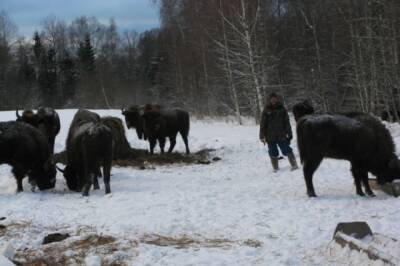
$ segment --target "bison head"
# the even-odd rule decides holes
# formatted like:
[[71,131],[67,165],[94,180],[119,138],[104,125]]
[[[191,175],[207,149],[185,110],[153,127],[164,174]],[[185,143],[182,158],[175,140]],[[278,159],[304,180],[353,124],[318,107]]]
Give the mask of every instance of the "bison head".
[[298,103],[293,106],[292,111],[296,122],[302,117],[306,115],[312,114],[314,113],[314,109],[310,101],[306,100],[303,101]]
[[75,169],[69,165],[68,165],[63,169],[62,169],[58,167],[56,168],[61,172],[62,172],[67,184],[68,189],[72,191],[76,191],[79,192],[81,188],[80,187],[78,180],[78,178],[77,173]]
[[29,124],[35,127],[37,127],[39,123],[37,115],[31,110],[26,110],[22,113],[22,117],[18,112],[18,110],[16,110],[16,114],[17,118],[16,121],[20,122],[24,122]]
[[393,159],[389,161],[386,173],[383,179],[379,180],[379,178],[378,177],[378,182],[382,183],[391,182],[396,179],[400,179],[400,162],[397,158],[393,158]]
[[128,128],[128,129],[133,128],[135,128],[142,123],[141,112],[139,108],[137,107],[130,107],[128,110],[124,109],[122,109],[122,115],[124,115],[126,124]]
[[137,133],[138,138],[141,139],[144,137],[146,140],[146,136],[144,136],[143,127],[143,118],[142,116],[143,112],[140,107],[134,106],[127,109],[129,110],[122,109],[122,115],[124,115],[126,124],[128,129],[133,128],[135,128]]
[[56,179],[56,169],[54,164],[51,158],[42,165],[44,166],[34,170],[33,169],[29,175],[30,179],[34,181],[34,183],[38,186],[40,190],[44,190],[53,188],[55,187]]

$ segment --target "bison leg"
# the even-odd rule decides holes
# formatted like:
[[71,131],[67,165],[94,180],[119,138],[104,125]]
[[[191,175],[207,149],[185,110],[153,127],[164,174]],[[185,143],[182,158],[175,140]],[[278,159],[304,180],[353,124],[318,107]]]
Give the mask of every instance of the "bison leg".
[[181,133],[182,138],[184,142],[186,149],[186,153],[187,155],[190,154],[190,151],[188,143],[188,136],[184,134]]
[[13,173],[17,183],[17,190],[16,192],[18,193],[23,191],[23,188],[22,181],[25,175],[24,171],[18,167],[14,167],[12,170]]
[[99,175],[95,174],[91,176],[93,176],[93,186],[94,190],[98,190],[100,187],[99,188],[98,176]]
[[307,193],[309,197],[315,197],[317,196],[315,192],[312,179],[313,179],[313,175],[316,170],[320,164],[323,158],[321,157],[319,158],[314,158],[311,160],[304,161],[304,164],[303,169],[305,181],[307,189]]
[[373,197],[375,197],[375,195],[371,189],[369,185],[368,178],[368,172],[366,171],[362,171],[361,174],[361,179],[365,189],[365,193],[366,192],[368,196]]
[[150,154],[154,154],[154,149],[156,145],[156,141],[158,141],[154,138],[150,138],[149,140],[150,146]]
[[[83,196],[89,196],[89,191],[92,185],[92,176],[88,176],[90,177],[86,179],[86,182],[83,189]],[[96,178],[97,180],[97,177]]]
[[168,153],[172,153],[173,150],[176,144],[176,134],[169,137],[170,142],[170,146],[168,152]]
[[157,140],[159,141],[159,145],[161,150],[161,154],[164,154],[166,139],[165,137],[161,137]]
[[89,172],[89,167],[88,169],[87,165],[84,165],[84,168],[82,172],[81,171],[81,176],[80,180],[82,180],[83,184],[83,196],[89,196],[89,191],[91,187],[92,183],[92,173]]
[[356,166],[352,165],[352,166],[351,170],[354,178],[356,189],[356,191],[357,195],[361,196],[365,196],[365,195],[362,189],[361,184],[363,172],[361,169]]
[[105,188],[105,193],[107,194],[111,193],[110,184],[111,168],[111,163],[106,163],[103,167],[104,180]]

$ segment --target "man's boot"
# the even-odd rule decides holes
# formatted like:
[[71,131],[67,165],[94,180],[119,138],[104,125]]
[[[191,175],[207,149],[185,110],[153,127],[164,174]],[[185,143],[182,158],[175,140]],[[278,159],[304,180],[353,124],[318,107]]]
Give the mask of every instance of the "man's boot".
[[292,153],[288,154],[288,159],[290,163],[291,167],[292,172],[293,171],[299,168],[294,154],[293,155],[293,151]]
[[279,170],[278,159],[277,157],[272,157],[272,156],[270,157],[273,170],[274,174],[275,173]]

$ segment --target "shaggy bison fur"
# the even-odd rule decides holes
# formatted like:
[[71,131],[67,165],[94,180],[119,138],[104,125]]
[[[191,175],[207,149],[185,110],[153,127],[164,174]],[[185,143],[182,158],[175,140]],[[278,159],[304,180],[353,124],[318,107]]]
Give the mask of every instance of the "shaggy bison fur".
[[18,112],[18,110],[16,110],[17,121],[24,122],[29,124],[39,129],[46,137],[49,143],[52,154],[54,151],[54,146],[56,137],[60,131],[61,126],[59,116],[57,112],[54,109],[46,107],[40,107],[35,114],[32,110],[26,110],[22,113],[22,117]]
[[122,109],[122,114],[125,116],[125,120],[128,128],[135,128],[139,139],[149,140],[151,154],[153,154],[156,143],[159,142],[161,153],[164,153],[166,138],[168,137],[170,141],[170,146],[168,152],[171,153],[176,145],[176,137],[179,131],[186,146],[186,154],[190,153],[188,142],[188,136],[190,128],[190,120],[189,113],[183,110],[178,109],[168,110],[163,110],[160,105],[148,104],[144,106],[133,106],[128,109]]
[[367,195],[374,196],[374,195],[368,184],[368,171],[376,176],[378,183],[383,184],[394,180],[400,178],[400,163],[395,154],[395,147],[391,135],[384,125],[375,117],[367,114],[359,113],[348,113],[346,114],[324,115],[309,115],[302,118],[298,121],[297,126],[298,146],[303,167],[308,196],[312,197],[316,196],[313,185],[312,179],[314,173],[324,158],[329,158],[346,160],[351,163],[351,171],[355,181],[356,193],[361,196],[365,196],[361,186],[361,181],[364,185]]
[[71,124],[67,138],[66,148],[67,150],[67,163],[65,169],[59,171],[63,172],[69,189],[75,191],[81,191],[83,188],[83,195],[88,197],[90,188],[93,182],[94,190],[99,188],[97,177],[101,174],[99,168],[103,167],[103,172],[105,188],[105,193],[110,193],[110,175],[112,162],[113,144],[111,130],[101,122],[100,117],[95,113],[85,110],[78,110]]
[[40,131],[29,124],[12,121],[10,122],[0,122],[0,164],[6,164],[10,165],[17,182],[17,192],[23,191],[22,180],[28,174],[30,183],[34,186],[37,185],[41,191],[42,190],[54,188],[56,180],[56,170],[52,160],[52,156],[49,145],[46,139]]
[[170,110],[166,110],[150,109],[145,111],[143,115],[144,123],[144,127],[145,133],[149,140],[150,146],[150,153],[153,154],[155,146],[158,140],[162,154],[163,153],[167,136],[169,138],[170,142],[168,153],[172,152],[176,144],[176,139],[178,132],[179,132],[184,142],[186,149],[186,154],[190,154],[188,142],[188,136],[190,128],[190,122],[189,113],[183,110],[178,109]]
[[131,148],[125,134],[125,131],[122,120],[120,118],[107,116],[108,117],[102,117],[101,120],[103,124],[110,128],[113,140],[113,159],[116,160],[121,159],[125,159],[130,156],[131,150]]
[[124,115],[126,124],[128,129],[135,128],[138,138],[141,139],[147,140],[147,136],[145,135],[144,128],[144,118],[143,120],[144,107],[138,106],[132,106],[127,109],[122,109],[122,115]]

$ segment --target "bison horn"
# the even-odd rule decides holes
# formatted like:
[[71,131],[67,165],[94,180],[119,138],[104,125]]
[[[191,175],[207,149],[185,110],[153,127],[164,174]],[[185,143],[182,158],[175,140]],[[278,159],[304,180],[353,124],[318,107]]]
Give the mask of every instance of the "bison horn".
[[65,171],[65,169],[62,169],[56,165],[56,169],[62,173],[66,172]]
[[21,117],[19,113],[18,114],[18,109],[16,109],[16,117],[19,119],[21,119]]

